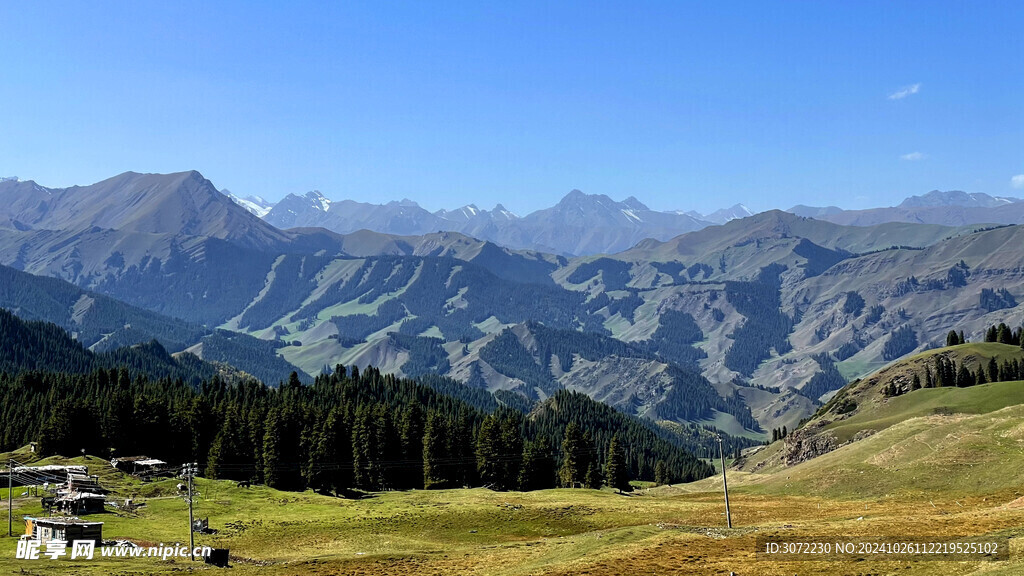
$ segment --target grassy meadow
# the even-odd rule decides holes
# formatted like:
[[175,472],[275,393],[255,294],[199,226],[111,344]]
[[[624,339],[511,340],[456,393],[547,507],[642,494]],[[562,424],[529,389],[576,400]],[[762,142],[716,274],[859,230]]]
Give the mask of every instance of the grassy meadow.
[[[208,519],[216,535],[197,535],[197,544],[230,548],[232,574],[478,575],[482,576],[728,574],[746,575],[863,574],[1007,575],[1024,573],[1024,403],[1018,398],[1023,382],[954,389],[918,390],[866,409],[835,426],[877,430],[873,435],[798,465],[785,467],[779,461],[782,441],[746,456],[739,467],[728,470],[734,528],[726,529],[720,475],[685,485],[651,487],[648,483],[626,496],[607,490],[549,490],[525,493],[478,489],[371,493],[354,500],[319,494],[283,492],[260,486],[240,489],[233,482],[198,479],[195,516]],[[1004,562],[781,562],[757,557],[755,538],[764,535],[813,538],[900,536],[947,538],[983,535],[1009,537],[1013,556]],[[104,522],[105,539],[128,539],[145,546],[186,541],[188,513],[172,478],[147,483],[119,473],[98,457],[38,461],[85,463],[118,498],[130,497],[146,505],[134,514],[114,511],[86,517]],[[184,559],[111,558],[88,561],[15,560],[16,538],[0,537],[0,574],[167,574],[193,570],[212,574],[221,569]],[[25,488],[14,488],[15,534],[25,531],[21,516],[41,514],[39,499],[20,496]],[[20,461],[32,460],[25,450],[12,455]]]

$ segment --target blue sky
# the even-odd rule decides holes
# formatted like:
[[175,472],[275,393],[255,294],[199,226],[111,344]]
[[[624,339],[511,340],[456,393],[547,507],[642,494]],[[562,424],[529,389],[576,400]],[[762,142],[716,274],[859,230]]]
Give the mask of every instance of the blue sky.
[[432,3],[52,2],[0,4],[0,175],[18,175],[51,187],[91,183],[124,171],[165,172],[198,169],[219,187],[272,199],[317,188],[330,197],[379,202],[408,197],[432,209],[474,203],[489,208],[499,201],[520,214],[552,204],[573,188],[621,199],[633,194],[654,208],[706,211],[740,202],[755,209],[832,204],[850,208],[889,205],[936,188],[1024,196],[1024,148],[1024,2],[832,2],[498,3],[453,1]]

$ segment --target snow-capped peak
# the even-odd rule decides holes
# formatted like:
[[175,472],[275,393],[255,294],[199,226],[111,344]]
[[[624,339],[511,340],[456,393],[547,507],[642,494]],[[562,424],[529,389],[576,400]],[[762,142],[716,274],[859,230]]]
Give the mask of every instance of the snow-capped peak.
[[313,208],[314,208],[323,212],[327,212],[331,205],[332,201],[321,193],[319,190],[314,190],[307,193],[305,197],[311,201]]
[[742,204],[736,204],[729,208],[721,209],[704,216],[704,220],[719,224],[723,224],[732,220],[745,218],[753,215],[752,211]]
[[259,218],[263,218],[273,208],[274,204],[267,201],[261,197],[253,195],[242,197],[235,195],[229,189],[224,189],[220,192],[228,197],[234,202]]
[[5,182],[9,181],[14,182],[18,182],[20,181],[18,177],[16,176],[11,176],[7,177],[0,177],[0,182]]

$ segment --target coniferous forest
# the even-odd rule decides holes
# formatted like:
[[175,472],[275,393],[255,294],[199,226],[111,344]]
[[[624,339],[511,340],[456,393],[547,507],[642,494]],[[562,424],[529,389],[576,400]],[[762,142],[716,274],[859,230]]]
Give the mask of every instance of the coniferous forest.
[[[172,462],[197,461],[210,478],[254,481],[287,490],[312,489],[337,492],[352,488],[371,490],[481,486],[503,489],[556,487],[556,467],[605,466],[613,435],[623,456],[620,466],[628,478],[653,480],[660,463],[673,483],[708,476],[713,470],[636,420],[579,394],[560,391],[530,414],[503,407],[487,412],[410,379],[401,379],[370,369],[336,367],[334,374],[318,376],[312,385],[304,385],[295,376],[278,389],[252,381],[228,385],[217,376],[194,387],[181,380],[153,379],[121,369],[98,369],[86,374],[27,372],[0,375],[0,403],[4,408],[0,449],[10,449],[37,440],[42,455],[85,452],[105,456],[142,454]],[[574,461],[560,450],[569,427],[597,431],[576,444]]]
[[[679,446],[684,442],[583,395],[562,390],[538,405],[512,401],[437,375],[425,374],[419,379],[402,379],[371,369],[337,367],[306,385],[295,373],[277,388],[235,373],[226,381],[217,367],[188,354],[172,357],[156,342],[95,355],[54,324],[24,321],[0,309],[0,335],[5,353],[0,358],[0,451],[38,442],[42,455],[87,453],[107,457],[143,454],[173,463],[197,461],[209,477],[260,482],[278,488],[330,491],[485,486],[500,489],[540,489],[559,485],[558,469],[574,477],[595,479],[607,464],[614,436],[617,440],[612,467],[617,478],[654,480],[656,469],[671,483],[705,477],[713,471]],[[563,447],[571,428],[589,430],[568,456]]]

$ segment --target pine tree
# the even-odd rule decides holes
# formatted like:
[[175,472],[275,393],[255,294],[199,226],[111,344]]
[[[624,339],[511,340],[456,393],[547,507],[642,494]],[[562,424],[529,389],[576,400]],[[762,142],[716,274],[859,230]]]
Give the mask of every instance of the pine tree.
[[424,446],[423,442],[425,421],[423,410],[420,404],[410,402],[402,413],[400,428],[400,442],[403,462],[407,463],[404,467],[405,471],[402,475],[401,485],[405,488],[423,488],[423,475],[419,473],[424,470]]
[[913,376],[911,386],[911,390],[916,390],[921,388],[921,383],[920,378],[917,373],[914,373]]
[[946,340],[946,347],[953,346],[960,344],[958,335],[956,331],[951,330],[947,335]]
[[1010,328],[1004,323],[1000,323],[996,330],[997,330],[997,336],[996,340],[1000,343],[1006,344],[1010,344],[1012,341],[1012,332]]
[[280,409],[274,407],[268,414],[263,441],[263,478],[267,486],[277,488],[281,486],[281,464],[282,450],[280,445],[281,441],[279,433],[281,424]]
[[956,387],[968,387],[974,385],[974,377],[964,364],[961,364],[956,376]]
[[926,375],[925,386],[927,388],[932,388],[935,386],[933,378],[931,369],[929,367],[925,367],[925,377]]
[[74,441],[74,431],[72,427],[70,415],[71,411],[75,409],[74,405],[69,401],[62,401],[52,408],[52,411],[39,432],[38,450],[40,454],[45,456],[61,454],[69,456],[75,452]]
[[597,464],[593,460],[589,465],[584,478],[584,486],[589,489],[599,490],[603,486],[604,480]]
[[501,490],[509,490],[518,486],[522,465],[523,443],[521,432],[521,426],[518,412],[508,411],[501,419],[501,452],[502,460],[501,473],[498,484]]
[[325,493],[330,490],[330,479],[324,463],[331,461],[329,453],[331,446],[325,429],[326,419],[317,417],[315,423],[308,428],[308,437],[304,440],[308,447],[308,458],[303,468],[303,476],[306,485],[315,491]]
[[572,421],[566,426],[562,448],[562,463],[559,473],[560,484],[564,487],[572,488],[583,484],[585,470],[580,468],[582,462],[580,457],[581,453],[587,449],[584,444],[583,436],[576,421]]
[[[600,474],[601,468],[597,463],[599,450],[595,445],[592,430],[586,429],[583,435],[583,444],[580,452],[577,456],[577,459],[580,463],[581,470],[585,473],[589,468],[591,464],[597,465],[597,470]],[[585,481],[585,476],[583,480]]]
[[356,406],[353,423],[351,445],[352,449],[353,473],[353,481],[356,487],[371,490],[374,486],[373,469],[373,452],[370,407],[364,404]]
[[617,490],[621,492],[631,491],[628,472],[626,465],[626,460],[625,453],[617,435],[614,435],[611,440],[609,446],[606,467],[606,477],[609,485]]
[[519,480],[520,489],[524,491],[537,490],[555,487],[556,474],[552,448],[546,437],[542,437],[536,440],[524,442],[523,462]]
[[253,474],[248,480],[258,483],[263,483],[263,456],[264,452],[263,443],[265,432],[264,428],[266,415],[265,409],[262,406],[256,405],[249,411],[247,420],[248,444],[250,455],[254,464],[253,469]]
[[452,424],[449,437],[450,446],[449,451],[451,459],[459,463],[452,470],[452,482],[458,486],[471,486],[477,482],[476,466],[472,464],[475,459],[475,441],[473,437],[473,427],[470,414],[467,408],[463,407],[460,411],[458,416]]
[[[388,490],[395,488],[392,482],[395,476],[392,472],[392,466],[401,459],[401,448],[397,430],[391,412],[386,404],[377,404],[373,412],[373,424],[374,468],[377,489]],[[374,378],[379,380],[379,372],[374,372]]]
[[436,411],[432,410],[428,412],[423,438],[423,463],[424,489],[442,488],[447,486],[449,478],[446,472],[448,452],[448,427],[443,415]]
[[480,480],[485,486],[497,486],[501,473],[500,450],[501,435],[500,424],[495,415],[491,414],[484,418],[477,435],[476,453],[477,457],[477,468]]
[[249,479],[252,474],[251,462],[242,449],[243,442],[240,437],[241,427],[240,418],[236,407],[230,407],[225,413],[222,427],[209,451],[205,473],[207,477],[214,479],[231,479],[242,480]]
[[987,368],[988,376],[988,380],[991,382],[999,382],[999,366],[996,357],[991,357],[988,362]]
[[671,483],[668,474],[668,468],[664,460],[658,460],[655,467],[655,485],[667,485]]

